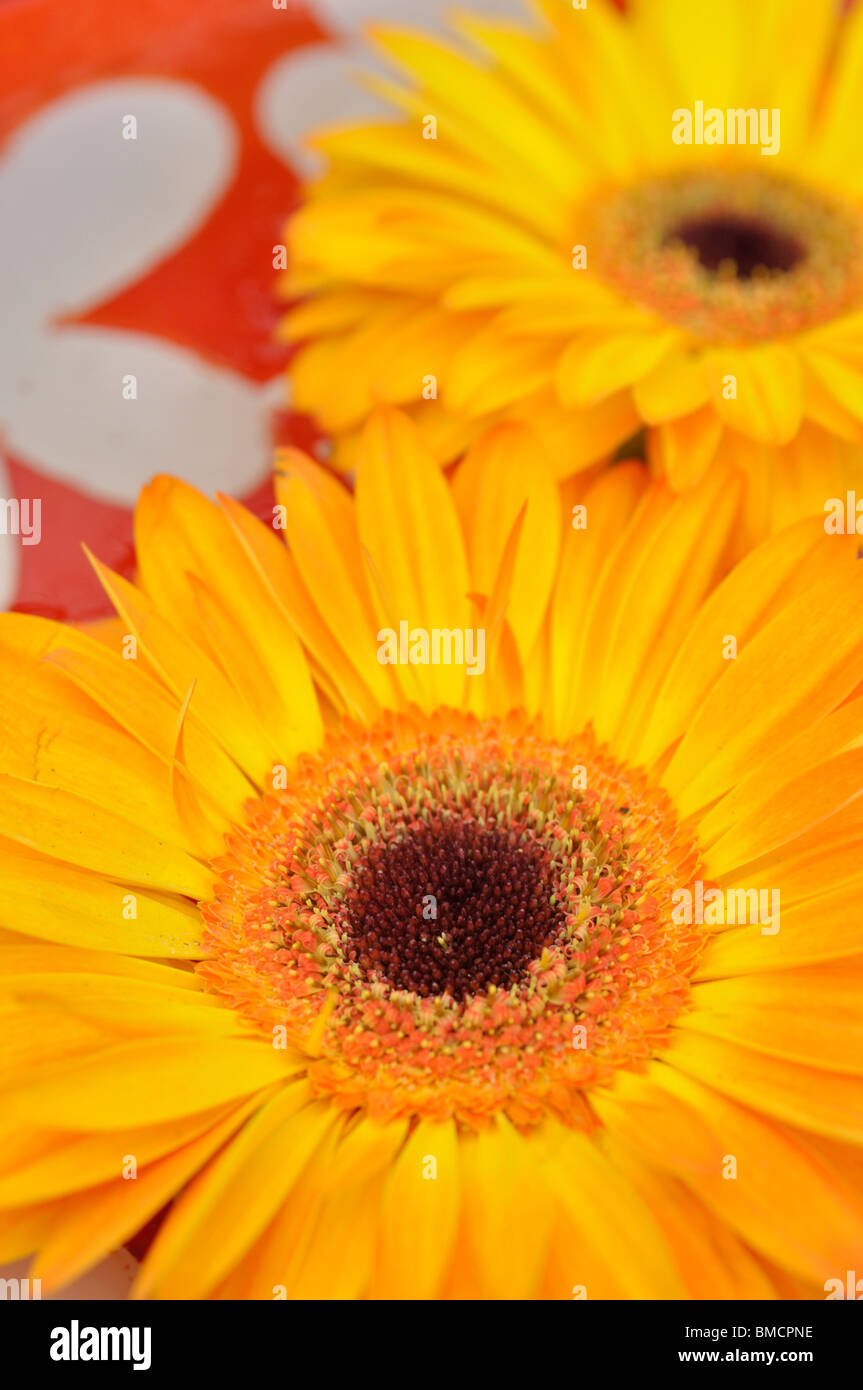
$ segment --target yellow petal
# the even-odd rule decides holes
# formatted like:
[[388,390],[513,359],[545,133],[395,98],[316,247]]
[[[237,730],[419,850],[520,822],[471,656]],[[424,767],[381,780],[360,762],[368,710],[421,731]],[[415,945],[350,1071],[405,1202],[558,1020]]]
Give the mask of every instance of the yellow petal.
[[341,705],[367,723],[373,722],[379,708],[314,606],[300,578],[296,563],[285,545],[272,530],[261,523],[233,499],[220,495],[219,501],[264,583],[286,618],[294,627],[311,659],[318,683],[325,687],[334,704]]
[[[165,778],[174,751],[179,703],[175,697],[142,669],[142,662],[127,661],[101,643],[91,642],[57,624],[56,630],[46,651],[46,661],[66,674],[71,681],[165,765]],[[253,791],[253,786],[189,708],[184,723],[184,764],[197,789],[205,793],[208,801],[221,807],[228,822],[239,819],[243,805]]]
[[863,1020],[859,1005],[863,975],[861,960],[847,960],[728,980],[718,980],[696,984],[691,995],[693,1008],[679,1018],[679,1027],[723,1039],[760,1052],[813,1067],[857,1074],[863,1073]]
[[553,1203],[542,1182],[534,1148],[502,1118],[494,1126],[461,1143],[463,1201],[468,1242],[472,1245],[486,1298],[525,1299],[536,1297],[554,1211]]
[[394,688],[384,668],[377,660],[378,647],[371,604],[362,581],[363,567],[352,498],[336,480],[295,450],[280,453],[275,478],[277,500],[285,508],[287,541],[298,565],[299,574],[319,614],[378,703],[391,707],[394,701]]
[[726,1041],[679,1030],[663,1058],[670,1067],[682,1071],[754,1110],[815,1133],[846,1140],[857,1145],[863,1143],[863,1078],[821,1070],[767,1055]]
[[458,487],[473,499],[467,514],[468,540],[473,590],[490,595],[512,530],[525,501],[527,508],[519,541],[507,615],[523,664],[527,661],[541,627],[555,574],[561,527],[561,499],[543,450],[535,436],[524,426],[508,423],[489,433],[470,451],[461,468]]
[[[695,715],[662,778],[684,816],[709,803],[777,745],[822,718],[850,694],[863,677],[863,611],[853,547],[842,547],[840,537],[821,537],[821,550],[829,565],[802,593],[783,607],[738,653],[736,660],[725,661],[725,670]],[[824,612],[831,615],[832,640],[824,642],[822,622]]]
[[629,1180],[653,1213],[672,1249],[689,1297],[693,1299],[767,1299],[775,1297],[777,1291],[760,1263],[746,1247],[723,1216],[715,1215],[678,1176],[648,1164],[610,1125],[603,1131],[602,1146],[614,1164]]
[[157,835],[103,808],[63,790],[0,773],[0,833],[43,854],[127,883],[181,894],[197,899],[208,897],[213,883],[210,871],[178,847],[159,839]]
[[[842,959],[863,952],[863,927],[855,896],[849,893],[846,885],[835,887],[831,884],[817,896],[787,907],[781,906],[779,932],[774,935],[762,933],[761,924],[752,924],[717,933],[710,941],[699,961],[696,973],[696,979],[719,979],[734,975],[745,975]],[[845,854],[858,854],[855,844],[849,849],[846,843]]]
[[472,418],[483,416],[515,403],[546,384],[552,371],[557,349],[542,339],[506,336],[497,324],[490,324],[468,338],[448,362],[442,380],[442,402],[449,411]]
[[[729,793],[699,821],[699,840],[704,845],[713,845],[722,834],[739,826],[755,812],[765,814],[764,808],[784,788],[794,789],[806,774],[822,775],[821,768],[842,754],[849,752],[863,745],[863,696],[849,701],[823,719],[813,728],[808,728],[777,747],[775,751],[741,779]],[[804,810],[794,836],[804,834],[812,820]]]
[[53,666],[26,658],[22,652],[7,649],[0,638],[0,771],[45,787],[63,790],[114,813],[192,854],[217,852],[221,844],[220,831],[208,829],[205,834],[192,834],[179,815],[172,792],[169,770],[158,758],[108,720],[94,703],[86,713],[77,710],[81,694]]
[[62,1060],[35,1079],[29,1078],[26,1086],[7,1089],[3,1099],[9,1124],[35,1124],[48,1115],[56,1129],[107,1131],[131,1126],[156,1124],[205,1110],[229,1100],[245,1096],[289,1076],[295,1065],[289,1055],[256,1040],[222,1039],[197,1040],[187,1037],[146,1039],[110,1047],[95,1056],[69,1064]]
[[265,730],[256,724],[251,712],[210,657],[190,640],[188,635],[168,622],[143,593],[91,557],[91,561],[106,592],[154,670],[181,703],[194,684],[194,714],[246,772],[258,782],[263,781],[280,752]]
[[[122,1168],[122,1155],[118,1158],[117,1134],[98,1133],[76,1136],[50,1131],[38,1133],[42,1145],[29,1160],[21,1161],[0,1177],[0,1206],[15,1206],[94,1187],[120,1175]],[[132,1152],[138,1164],[144,1165],[180,1148],[215,1126],[228,1113],[225,1106],[163,1125],[137,1128],[129,1132],[126,1152]]]
[[254,1102],[232,1109],[228,1115],[170,1154],[140,1168],[134,1180],[126,1180],[119,1172],[111,1182],[77,1195],[65,1204],[62,1216],[40,1247],[33,1268],[37,1277],[41,1276],[46,1290],[62,1287],[143,1228],[151,1217],[157,1213],[231,1136],[253,1106]]
[[725,643],[728,636],[734,636],[741,651],[763,625],[768,612],[796,568],[805,569],[806,556],[823,540],[823,528],[819,520],[813,519],[758,547],[714,590],[696,616],[670,668],[652,710],[638,748],[638,759],[650,765],[691,725],[696,710],[728,666]]
[[740,489],[711,474],[699,487],[676,499],[666,515],[628,552],[626,571],[621,581],[616,609],[604,633],[605,659],[597,673],[594,712],[595,727],[601,739],[614,740],[619,751],[627,754],[653,704],[659,684],[690,627],[691,620],[712,588],[721,569],[739,502]]
[[197,1298],[206,1294],[253,1243],[296,1182],[326,1132],[337,1120],[329,1104],[309,1104],[309,1089],[300,1082],[280,1092],[245,1125],[238,1135],[180,1198],[159,1233],[136,1282],[135,1297]]
[[[654,1062],[646,1076],[621,1075],[613,1093],[597,1093],[597,1108],[610,1131],[621,1136],[661,1171],[676,1173],[714,1213],[718,1224],[731,1226],[750,1247],[763,1252],[783,1267],[822,1282],[833,1267],[844,1269],[850,1252],[858,1242],[862,1216],[839,1190],[827,1170],[807,1152],[806,1138],[788,1131],[672,1067]],[[736,1160],[736,1177],[727,1177],[730,1157]]]
[[[586,629],[583,618],[598,584],[605,560],[617,543],[621,530],[629,521],[648,483],[648,473],[639,463],[626,463],[603,472],[566,517],[561,558],[551,606],[551,674],[555,726],[561,735],[580,727],[581,711],[578,706],[575,674],[582,660]],[[575,507],[583,508],[584,527],[576,526]]]
[[[609,1262],[628,1298],[671,1298],[683,1296],[683,1286],[671,1251],[648,1207],[603,1153],[594,1138],[549,1123],[539,1137],[547,1151],[543,1171],[553,1193],[592,1251]],[[596,1294],[588,1287],[588,1299]]]
[[790,843],[812,827],[819,825],[863,793],[863,749],[856,749],[821,763],[815,775],[808,769],[776,789],[762,801],[751,804],[738,817],[733,825],[707,851],[704,858],[705,872],[712,879],[732,873],[734,869]]
[[702,355],[681,346],[665,356],[653,369],[639,378],[633,385],[633,396],[636,406],[646,423],[654,425],[688,416],[705,405],[710,397],[710,386]]
[[381,1200],[379,1245],[372,1294],[375,1298],[418,1299],[433,1297],[440,1285],[455,1238],[460,1206],[458,1139],[454,1123],[437,1124],[421,1119],[411,1134],[392,1168]]
[[655,458],[658,471],[666,476],[674,490],[684,491],[698,483],[714,459],[722,437],[722,423],[711,406],[703,406],[690,414],[671,420],[663,421],[652,434],[649,440],[649,453],[651,461]]
[[561,402],[568,409],[579,408],[596,403],[633,384],[653,371],[678,344],[679,336],[677,330],[657,330],[628,333],[618,332],[600,336],[586,333],[578,334],[560,356],[555,371],[555,384]]
[[[717,349],[707,357],[707,369],[712,383],[714,408],[724,425],[757,441],[778,445],[788,444],[799,430],[803,413],[803,379],[800,355],[796,350],[783,344],[774,343],[767,346],[742,349]],[[729,376],[736,378],[736,396],[730,399],[725,386]]]
[[[428,455],[413,424],[398,411],[382,408],[373,416],[365,432],[356,481],[356,512],[361,544],[366,550],[387,602],[378,607],[378,619],[387,626],[407,621],[409,628],[463,630],[470,627],[469,580],[464,541],[449,489],[435,461]],[[457,707],[462,703],[466,678],[466,665],[430,665],[416,672],[428,711],[442,704]]]

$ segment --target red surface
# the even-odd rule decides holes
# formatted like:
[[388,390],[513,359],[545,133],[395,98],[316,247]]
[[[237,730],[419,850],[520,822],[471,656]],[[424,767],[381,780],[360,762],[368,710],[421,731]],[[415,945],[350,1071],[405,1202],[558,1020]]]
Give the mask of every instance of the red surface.
[[[300,3],[281,11],[266,0],[142,0],[130,5],[104,0],[5,0],[0,7],[0,150],[9,133],[47,102],[96,80],[127,75],[173,78],[197,83],[232,112],[241,144],[236,176],[196,236],[119,294],[95,306],[75,321],[148,333],[187,348],[212,364],[227,367],[259,383],[277,374],[287,355],[272,339],[278,311],[273,295],[272,246],[281,241],[285,218],[298,196],[298,178],[261,142],[253,122],[253,98],[263,73],[288,50],[326,38],[326,31]],[[133,565],[130,512],[40,473],[35,461],[10,460],[16,495],[44,498],[43,516],[62,516],[62,524],[43,530],[43,545],[20,548],[21,568],[15,607],[75,619],[91,618],[108,610],[79,548],[85,539],[106,562],[128,573]],[[310,443],[308,422],[282,418],[274,423],[279,437]],[[255,501],[268,498],[266,484]],[[261,459],[262,477],[269,461]]]

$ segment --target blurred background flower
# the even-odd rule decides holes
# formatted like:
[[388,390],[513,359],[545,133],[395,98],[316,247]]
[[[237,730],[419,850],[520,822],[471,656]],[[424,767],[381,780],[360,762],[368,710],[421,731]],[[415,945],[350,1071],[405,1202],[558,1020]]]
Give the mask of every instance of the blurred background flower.
[[863,483],[863,187],[858,178],[863,11],[842,18],[835,0],[632,0],[623,17],[605,0],[577,8],[560,0],[537,0],[527,26],[459,10],[445,41],[412,21],[373,27],[374,49],[393,71],[385,80],[367,79],[391,107],[387,117],[326,127],[314,137],[327,167],[289,227],[284,336],[302,347],[290,368],[294,399],[336,437],[335,462],[350,469],[363,419],[381,399],[409,409],[439,460],[451,463],[488,427],[513,418],[533,428],[560,478],[637,446],[676,490],[687,490],[711,467],[747,480],[740,549]]

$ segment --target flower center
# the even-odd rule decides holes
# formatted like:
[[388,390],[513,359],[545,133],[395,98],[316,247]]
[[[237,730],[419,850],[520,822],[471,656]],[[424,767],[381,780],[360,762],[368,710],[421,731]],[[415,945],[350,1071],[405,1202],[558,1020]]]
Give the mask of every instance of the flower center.
[[737,279],[749,279],[758,271],[790,271],[805,258],[805,250],[796,238],[754,217],[719,212],[711,215],[687,219],[669,232],[665,245],[672,245],[677,241],[694,252],[701,266],[706,270],[715,272],[725,264],[733,267]]
[[718,343],[754,343],[797,332],[836,317],[863,301],[863,222],[857,212],[787,178],[757,170],[717,170],[653,179],[597,200],[587,217],[597,274],[628,297],[700,339]]
[[673,893],[698,876],[698,849],[677,823],[669,799],[638,770],[619,765],[587,734],[561,744],[547,739],[521,715],[487,722],[445,710],[429,721],[392,715],[370,730],[353,726],[330,736],[320,753],[300,759],[287,789],[249,803],[246,821],[227,836],[228,853],[214,865],[214,899],[202,905],[206,958],[196,966],[205,983],[268,1037],[303,1053],[312,1087],[346,1109],[363,1108],[378,1118],[450,1115],[475,1128],[499,1109],[520,1125],[539,1122],[549,1109],[569,1124],[590,1127],[589,1089],[623,1067],[639,1066],[661,1045],[688,996],[688,977],[706,937],[703,927],[673,921]]
[[436,818],[390,844],[373,844],[364,860],[356,864],[346,897],[343,945],[346,959],[357,962],[367,980],[384,980],[395,989],[427,996],[448,994],[458,1001],[494,986],[505,989],[526,978],[530,962],[564,929],[563,913],[554,904],[554,885],[549,870],[549,856],[525,829],[484,825],[468,820]]

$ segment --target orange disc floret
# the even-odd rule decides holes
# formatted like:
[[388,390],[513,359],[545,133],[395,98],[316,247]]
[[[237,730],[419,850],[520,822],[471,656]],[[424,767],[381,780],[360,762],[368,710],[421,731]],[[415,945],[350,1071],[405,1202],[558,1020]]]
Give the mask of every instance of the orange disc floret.
[[274,1040],[306,1054],[312,1087],[345,1108],[363,1108],[378,1118],[419,1115],[480,1126],[498,1110],[522,1126],[540,1121],[549,1109],[573,1126],[590,1127],[589,1089],[623,1067],[639,1067],[664,1037],[687,1000],[689,978],[703,939],[703,928],[672,922],[672,893],[697,875],[697,847],[677,823],[669,800],[641,771],[617,764],[590,734],[553,743],[520,716],[488,721],[445,710],[430,720],[411,715],[389,715],[371,730],[349,725],[329,736],[321,753],[301,758],[290,786],[249,804],[246,821],[227,838],[228,853],[215,863],[214,899],[203,906],[209,957],[196,967],[208,985]]

